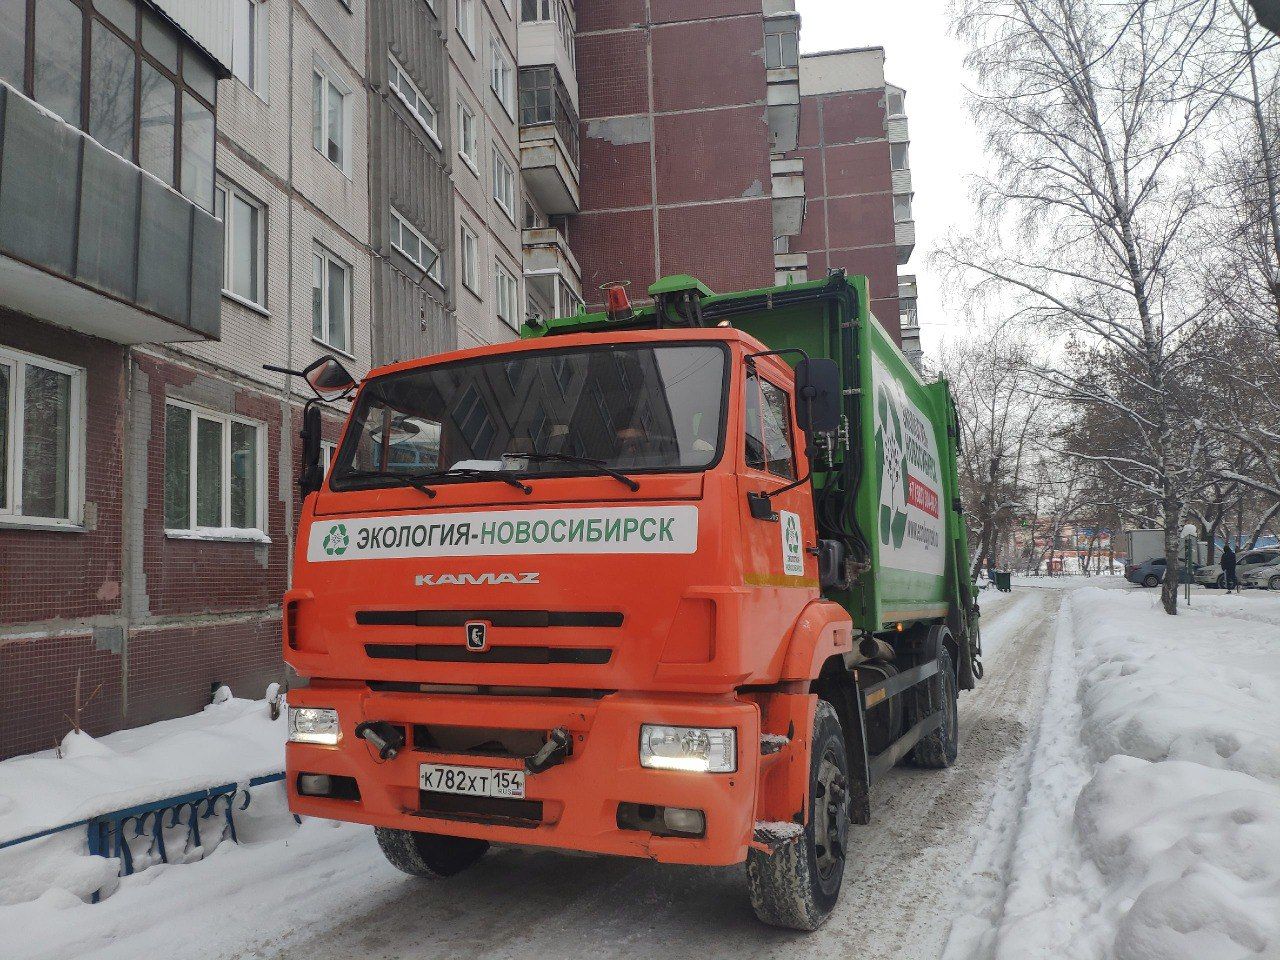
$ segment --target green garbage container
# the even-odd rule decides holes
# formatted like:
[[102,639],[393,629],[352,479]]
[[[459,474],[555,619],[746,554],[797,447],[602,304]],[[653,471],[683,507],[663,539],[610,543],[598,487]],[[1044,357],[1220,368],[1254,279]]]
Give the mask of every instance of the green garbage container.
[[994,571],[995,585],[997,589],[1002,592],[1011,592],[1011,571],[1005,570]]

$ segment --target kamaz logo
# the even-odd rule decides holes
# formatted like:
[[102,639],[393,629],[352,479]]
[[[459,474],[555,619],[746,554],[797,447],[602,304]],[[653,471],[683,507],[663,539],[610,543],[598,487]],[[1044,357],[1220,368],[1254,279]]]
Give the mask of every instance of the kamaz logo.
[[479,574],[464,573],[460,574],[415,575],[415,586],[474,585],[528,584],[538,584],[540,575],[536,572],[522,573],[486,573]]

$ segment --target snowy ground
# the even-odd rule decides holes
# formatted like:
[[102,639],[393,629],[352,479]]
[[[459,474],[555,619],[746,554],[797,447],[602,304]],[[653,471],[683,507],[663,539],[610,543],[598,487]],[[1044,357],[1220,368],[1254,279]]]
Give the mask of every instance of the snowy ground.
[[[101,876],[103,861],[74,855],[82,834],[60,839],[43,857],[0,850],[0,921],[6,958],[512,957],[819,957],[860,954],[937,960],[1046,957],[1134,960],[1280,958],[1280,759],[1273,737],[1280,719],[1280,595],[1254,592],[1236,596],[1193,591],[1191,610],[1171,621],[1158,611],[1157,596],[1114,579],[1072,577],[1015,585],[1013,593],[982,592],[986,678],[961,700],[962,746],[958,765],[940,773],[897,768],[876,791],[873,827],[854,828],[854,851],[838,911],[821,931],[806,937],[763,928],[751,916],[741,869],[707,870],[513,848],[495,850],[476,867],[442,886],[408,879],[385,864],[367,828],[308,820],[298,827],[286,813],[278,785],[262,789],[237,821],[243,843],[192,852],[199,862],[150,868],[125,880],[99,904],[84,904],[81,894]],[[208,783],[242,780],[278,763],[280,725],[269,722],[262,702],[230,701],[192,718],[101,739],[79,758],[22,758],[0,764],[0,841],[52,820],[93,813],[102,793],[131,797],[139,784],[110,770],[163,769],[172,786],[189,783],[202,755],[234,767],[236,755],[253,758],[239,769],[218,768]],[[237,736],[249,744],[245,752],[225,749]],[[95,793],[90,774],[107,786]]]

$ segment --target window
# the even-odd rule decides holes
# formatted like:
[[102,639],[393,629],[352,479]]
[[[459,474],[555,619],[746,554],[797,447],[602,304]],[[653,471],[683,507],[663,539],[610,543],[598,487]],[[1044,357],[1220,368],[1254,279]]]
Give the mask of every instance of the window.
[[252,90],[261,94],[266,88],[266,40],[267,8],[260,0],[233,0],[231,9],[232,29],[231,66],[233,74]]
[[766,67],[770,69],[798,67],[798,34],[794,32],[770,33],[765,35],[765,55]]
[[351,353],[350,320],[351,292],[351,267],[322,246],[317,245],[313,253],[313,288],[312,292],[313,338],[341,352]]
[[167,531],[263,530],[263,519],[261,508],[263,483],[262,429],[259,424],[231,415],[212,412],[169,399],[165,408],[164,522]]
[[439,251],[402,215],[392,207],[390,214],[391,243],[393,247],[429,276],[434,282],[443,287],[443,277]]
[[142,88],[140,133],[139,165],[171,186],[174,181],[176,104],[175,84],[149,63],[144,63],[142,69]]
[[896,223],[910,222],[912,219],[912,210],[911,195],[907,194],[899,194],[893,196],[894,212],[894,218]]
[[131,161],[134,155],[134,124],[136,101],[134,90],[137,55],[133,48],[101,21],[94,21],[90,77],[89,134],[106,148]]
[[578,117],[572,106],[567,89],[561,79],[558,70],[553,65],[531,67],[522,67],[519,72],[519,99],[520,107],[519,122],[522,127],[553,123],[574,164],[578,163]]
[[389,55],[389,83],[391,88],[435,143],[440,147],[440,141],[436,132],[437,113],[395,58]]
[[905,116],[905,93],[901,90],[891,88],[886,89],[886,108],[888,117],[900,117]]
[[574,24],[567,5],[563,0],[521,0],[521,19],[526,22],[554,22],[558,29],[561,41],[568,54],[570,65],[574,65]]
[[476,19],[476,0],[455,0],[456,30],[463,40],[470,52],[474,55],[475,51]]
[[345,172],[347,168],[347,110],[346,95],[332,79],[316,68],[312,76],[313,143],[314,148],[336,166]]
[[265,280],[265,225],[266,213],[264,205],[233,184],[221,182],[215,186],[215,215],[223,220],[225,247],[223,292],[237,299],[259,307],[266,307]]
[[499,148],[495,143],[492,154],[493,164],[493,191],[494,199],[514,224],[516,219],[515,178],[514,172],[501,153]]
[[35,7],[34,80],[34,99],[74,126],[81,126],[81,61],[83,13],[71,0],[37,0]]
[[475,113],[464,103],[459,101],[458,110],[459,121],[458,148],[459,155],[473,171],[478,173],[476,160],[477,154],[477,123]]
[[196,99],[190,92],[184,91],[182,99],[182,162],[181,193],[207,210],[212,210],[214,173],[215,129],[213,113]]
[[500,261],[495,261],[495,296],[497,317],[511,326],[518,326],[517,310],[518,288],[517,282],[510,272],[508,272]]
[[492,90],[508,116],[515,120],[515,72],[498,39],[494,38],[491,42],[491,58],[490,85]]
[[478,243],[476,235],[464,223],[461,227],[460,238],[460,255],[461,275],[463,284],[477,296],[481,296],[478,285]]
[[[0,3],[0,77],[104,146],[180,190],[206,210],[212,210],[214,167],[214,106],[217,82],[204,54],[191,45],[180,44],[178,34],[147,7],[125,0],[8,0]],[[31,34],[26,30],[28,9],[33,14]]]
[[81,368],[0,347],[0,518],[20,518],[25,522],[65,524],[81,522],[85,371]]
[[747,377],[746,391],[747,413],[745,462],[748,467],[766,471],[788,480],[795,479],[794,461],[792,446],[790,409],[786,392],[751,371]]
[[327,477],[332,465],[338,444],[332,441],[321,440],[320,445],[320,462],[322,473],[322,477]]
[[891,159],[891,168],[895,171],[900,171],[908,169],[909,165],[908,154],[908,143],[890,143]]

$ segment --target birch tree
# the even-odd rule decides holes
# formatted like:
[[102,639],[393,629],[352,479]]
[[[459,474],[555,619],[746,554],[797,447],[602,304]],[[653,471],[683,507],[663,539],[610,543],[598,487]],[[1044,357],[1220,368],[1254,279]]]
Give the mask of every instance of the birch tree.
[[958,30],[972,50],[967,62],[979,81],[971,102],[997,166],[995,174],[978,185],[978,196],[993,230],[953,242],[943,255],[978,288],[994,288],[1012,303],[1017,316],[1073,343],[1095,359],[1090,365],[1044,364],[1037,370],[1050,396],[1104,412],[1124,427],[1132,448],[1109,451],[1095,462],[1141,498],[1157,502],[1169,572],[1161,595],[1165,611],[1176,614],[1180,526],[1192,476],[1179,442],[1188,424],[1172,396],[1189,363],[1186,348],[1208,316],[1197,291],[1188,236],[1202,197],[1196,183],[1196,137],[1214,107],[1209,99],[1188,94],[1206,86],[1197,75],[1198,47],[1210,24],[1210,5],[1177,0],[960,0]]

